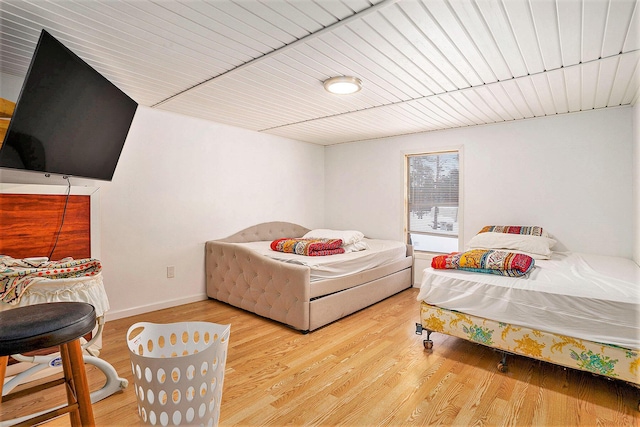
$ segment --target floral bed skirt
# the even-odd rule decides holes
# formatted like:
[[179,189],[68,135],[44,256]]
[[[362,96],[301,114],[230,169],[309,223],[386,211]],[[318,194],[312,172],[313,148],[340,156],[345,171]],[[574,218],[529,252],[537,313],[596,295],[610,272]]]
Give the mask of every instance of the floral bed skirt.
[[430,331],[443,333],[501,350],[568,367],[594,373],[621,380],[640,386],[640,351],[573,338],[561,335],[495,321],[444,309],[421,302],[421,326]]

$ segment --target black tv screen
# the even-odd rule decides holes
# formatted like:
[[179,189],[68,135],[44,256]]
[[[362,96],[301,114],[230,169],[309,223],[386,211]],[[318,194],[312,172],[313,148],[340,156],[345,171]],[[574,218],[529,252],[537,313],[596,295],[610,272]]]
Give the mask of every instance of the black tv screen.
[[24,82],[0,152],[0,167],[111,181],[138,104],[43,29]]

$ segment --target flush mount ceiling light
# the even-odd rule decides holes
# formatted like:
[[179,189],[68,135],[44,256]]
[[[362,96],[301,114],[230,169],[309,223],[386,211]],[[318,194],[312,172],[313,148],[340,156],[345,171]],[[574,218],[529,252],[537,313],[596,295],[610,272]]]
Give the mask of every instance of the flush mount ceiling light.
[[362,89],[362,84],[361,80],[355,77],[349,76],[338,76],[327,79],[323,82],[324,88],[329,92],[335,94],[351,94],[357,92]]

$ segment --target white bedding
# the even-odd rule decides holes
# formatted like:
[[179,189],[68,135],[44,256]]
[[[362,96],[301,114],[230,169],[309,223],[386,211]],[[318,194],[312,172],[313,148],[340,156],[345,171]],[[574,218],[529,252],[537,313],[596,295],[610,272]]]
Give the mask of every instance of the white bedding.
[[527,278],[516,278],[454,270],[435,270],[430,267],[424,270],[418,300],[440,307],[499,321],[598,342],[616,345],[631,349],[640,349],[640,267],[629,259],[577,253],[554,253],[550,260],[536,260],[535,268]]
[[369,249],[341,254],[322,256],[306,256],[274,251],[270,249],[270,241],[262,241],[243,243],[239,244],[268,257],[285,262],[294,263],[311,267],[311,282],[315,281],[342,277],[389,263],[406,257],[406,246],[403,242],[363,238]]

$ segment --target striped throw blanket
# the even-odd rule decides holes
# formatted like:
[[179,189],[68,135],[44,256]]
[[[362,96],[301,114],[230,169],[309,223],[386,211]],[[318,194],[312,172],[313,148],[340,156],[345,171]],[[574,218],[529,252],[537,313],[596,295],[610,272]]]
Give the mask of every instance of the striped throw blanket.
[[433,258],[431,265],[433,269],[455,269],[475,272],[501,275],[513,277],[520,277],[525,275],[534,268],[535,262],[533,258],[528,255],[504,251],[479,249],[475,249],[462,253],[456,252],[446,255],[437,256]]
[[343,243],[341,239],[312,239],[290,238],[281,238],[271,242],[270,246],[272,250],[280,252],[287,253],[310,256],[323,256],[328,255],[341,254],[345,252],[344,248],[341,247]]
[[478,233],[478,234],[486,232],[502,233],[513,234],[530,235],[535,236],[546,236],[547,234],[542,227],[536,226],[484,226]]
[[32,262],[28,260],[15,259],[7,256],[0,256],[0,301],[14,305],[18,304],[20,298],[30,285],[46,279],[61,279],[97,275],[102,269],[100,261],[96,259],[83,259],[75,260],[69,257],[59,261]]

